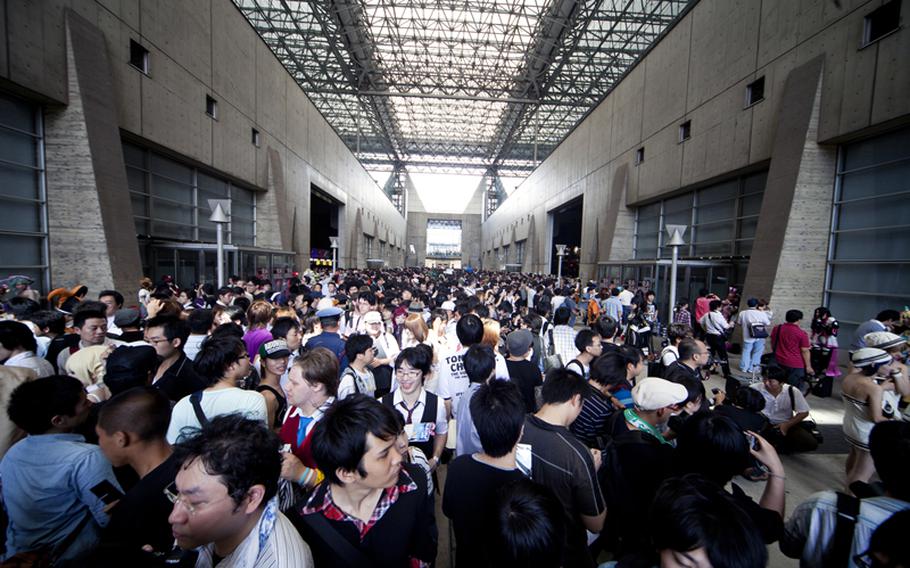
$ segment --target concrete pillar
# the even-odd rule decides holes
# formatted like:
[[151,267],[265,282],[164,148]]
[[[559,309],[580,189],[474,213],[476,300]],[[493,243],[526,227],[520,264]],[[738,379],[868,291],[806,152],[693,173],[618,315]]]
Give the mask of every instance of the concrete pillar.
[[45,135],[51,278],[53,286],[72,286],[77,283],[87,285],[91,298],[104,288],[114,288],[124,294],[128,305],[134,304],[142,271],[116,113],[112,75],[104,36],[98,28],[72,11],[66,14],[66,53],[69,105],[46,112]]
[[815,308],[821,305],[825,277],[836,166],[836,147],[820,145],[816,142],[820,107],[823,59],[819,57],[791,71],[786,81],[779,113],[769,172],[743,295],[744,302],[749,297],[763,297],[768,299],[774,311],[776,321],[782,321],[786,310],[799,309],[804,313],[806,326]]

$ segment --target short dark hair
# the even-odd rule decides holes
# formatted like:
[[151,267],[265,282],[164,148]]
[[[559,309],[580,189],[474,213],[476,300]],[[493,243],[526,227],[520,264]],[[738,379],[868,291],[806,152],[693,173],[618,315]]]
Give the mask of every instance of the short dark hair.
[[77,378],[62,375],[52,375],[52,376],[22,383],[12,392],[7,409],[10,420],[28,434],[38,435],[47,432],[52,426],[51,421],[55,415],[73,416],[84,392],[84,386]]
[[584,353],[586,348],[593,344],[593,340],[596,335],[591,329],[584,328],[578,331],[575,338],[574,343],[577,350]]
[[691,334],[691,328],[685,324],[674,323],[667,326],[667,336],[671,346],[678,339],[683,340]]
[[403,362],[407,362],[413,368],[421,371],[425,377],[432,369],[432,352],[428,353],[426,349],[421,349],[416,346],[406,348],[401,351],[395,359],[394,366],[396,370],[400,368]]
[[282,339],[286,338],[291,329],[295,329],[300,330],[300,323],[292,317],[288,316],[276,318],[271,329],[272,337],[275,339],[282,338]]
[[100,312],[105,319],[108,306],[102,302],[94,300],[84,300],[76,305],[73,309],[73,315],[83,311],[89,311]]
[[541,391],[542,400],[543,404],[560,404],[568,402],[576,395],[581,395],[582,399],[586,398],[590,391],[586,382],[582,377],[575,373],[564,368],[555,368],[547,372]]
[[265,491],[261,506],[265,505],[276,494],[282,461],[280,452],[281,442],[277,435],[260,420],[248,418],[238,413],[213,417],[207,424],[195,430],[194,435],[184,436],[174,446],[174,457],[183,469],[198,458],[206,473],[219,478],[236,505],[240,504],[253,485],[264,485]]
[[469,406],[472,420],[478,434],[484,453],[495,458],[504,456],[510,452],[518,441],[524,424],[526,408],[518,387],[510,381],[495,380],[483,385],[472,395]]
[[308,382],[322,384],[325,389],[327,396],[336,396],[339,385],[339,364],[337,356],[331,351],[324,347],[318,347],[305,351],[295,359],[293,366],[301,369],[302,378]]
[[733,397],[733,404],[747,411],[757,413],[762,411],[766,405],[766,401],[763,395],[757,389],[751,388],[738,388]]
[[146,325],[147,330],[157,327],[161,327],[166,338],[170,342],[176,339],[180,339],[180,343],[179,350],[183,349],[190,334],[191,329],[187,321],[175,316],[159,316],[154,318],[147,320]]
[[26,325],[20,322],[12,320],[0,321],[0,343],[6,350],[13,350],[19,348],[32,352],[37,351],[37,342],[30,328]]
[[211,336],[203,342],[194,362],[194,367],[197,373],[207,380],[209,384],[213,384],[222,378],[229,367],[241,359],[246,352],[246,346],[241,339],[228,335],[224,335],[217,337]]
[[619,324],[611,317],[606,315],[602,315],[593,324],[592,329],[598,333],[601,336],[602,340],[614,339],[619,332]]
[[54,310],[42,310],[30,314],[25,319],[36,325],[39,329],[43,329],[47,328],[50,332],[60,335],[64,334],[66,325],[64,313]]
[[117,394],[101,406],[98,415],[98,426],[110,434],[120,431],[136,434],[140,441],[164,440],[166,436],[171,416],[171,406],[170,401],[166,394],[158,388],[148,386],[134,388]]
[[686,552],[703,547],[712,566],[722,566],[726,568],[753,568],[766,565],[768,553],[759,531],[750,517],[716,484],[697,475],[687,475],[664,481],[657,492],[650,510],[650,522],[652,541],[657,550],[670,550]]
[[456,335],[460,343],[466,347],[480,343],[483,337],[483,324],[480,318],[472,314],[466,314],[459,319],[456,325]]
[[722,305],[722,301],[720,300],[711,300],[709,303],[709,311],[713,311],[721,307]]
[[[367,451],[367,433],[385,441],[391,440],[399,436],[400,426],[396,411],[369,396],[361,394],[354,394],[333,404],[313,429],[312,449],[313,457],[329,483],[338,485],[342,483],[337,474],[338,468],[347,471],[357,471],[362,477],[367,474],[362,462],[363,458]],[[390,451],[398,451],[394,448]]]
[[680,361],[690,360],[696,354],[700,352],[698,340],[691,338],[686,338],[681,341],[678,346],[678,357]]
[[373,338],[366,334],[356,334],[349,336],[345,344],[345,354],[349,362],[353,362],[357,356],[364,353],[374,346]]
[[618,350],[611,350],[605,352],[591,363],[590,374],[590,380],[602,385],[607,386],[622,384],[627,380],[627,367],[628,359]]
[[904,540],[910,528],[910,510],[904,509],[893,514],[874,530],[869,540],[868,553],[874,558],[878,558],[883,563],[877,564],[873,561],[872,566],[883,568],[893,568],[910,565],[910,558]]
[[228,293],[234,294],[234,288],[227,286],[223,286],[217,289],[217,296],[221,296]]
[[741,428],[729,418],[708,412],[699,412],[687,419],[680,430],[677,442],[677,456],[683,470],[690,473],[698,473],[722,486],[749,467],[751,458],[747,439]]
[[189,312],[187,319],[191,334],[202,335],[206,335],[211,331],[214,321],[214,312],[210,309],[195,309]]
[[494,528],[487,544],[491,557],[491,566],[521,566],[527,568],[557,568],[562,566],[561,548],[553,544],[563,542],[565,533],[563,508],[551,489],[528,479],[521,479],[502,486],[496,493]]
[[73,318],[73,327],[81,329],[88,319],[102,319],[106,321],[107,319],[103,311],[87,310],[79,310],[74,313]]
[[103,290],[99,293],[98,297],[99,301],[102,297],[109,296],[114,297],[115,303],[118,308],[123,306],[124,300],[123,295],[119,292],[115,290]]
[[881,322],[888,321],[898,321],[902,318],[898,311],[891,309],[887,309],[878,313],[875,319]]
[[471,383],[482,383],[491,377],[495,368],[495,356],[491,347],[487,345],[477,344],[469,347],[463,356],[463,360],[464,369]]
[[905,481],[906,473],[910,467],[910,423],[901,421],[888,421],[876,424],[871,431],[869,438],[870,453],[877,472],[887,491],[893,496],[903,501],[910,501],[910,486]]
[[40,304],[31,298],[21,297],[17,296],[9,299],[7,303],[9,311],[13,314],[16,319],[21,320],[26,319],[31,315],[40,310]]
[[553,320],[554,325],[565,325],[569,323],[572,314],[570,309],[565,306],[561,306],[556,309],[554,313]]
[[795,323],[803,318],[803,313],[799,310],[788,310],[785,314],[785,321],[788,323]]

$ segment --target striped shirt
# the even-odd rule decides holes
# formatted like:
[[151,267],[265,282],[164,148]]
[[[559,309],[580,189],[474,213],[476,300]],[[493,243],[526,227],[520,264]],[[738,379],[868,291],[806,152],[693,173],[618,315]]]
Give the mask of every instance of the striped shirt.
[[[310,548],[302,539],[292,523],[277,508],[277,501],[273,498],[266,506],[258,522],[232,553],[217,562],[217,568],[313,568],[314,562]],[[214,568],[214,544],[210,543],[200,549],[195,568]]]
[[590,395],[584,399],[580,414],[570,426],[570,430],[578,439],[588,447],[599,448],[603,446],[599,439],[604,436],[607,419],[614,413],[614,408],[609,398],[598,389],[589,383]]

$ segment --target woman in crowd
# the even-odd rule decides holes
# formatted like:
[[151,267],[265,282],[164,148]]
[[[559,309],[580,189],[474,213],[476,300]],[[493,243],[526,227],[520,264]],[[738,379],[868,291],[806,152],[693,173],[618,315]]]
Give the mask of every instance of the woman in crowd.
[[869,434],[876,423],[900,419],[898,404],[900,396],[910,394],[910,385],[907,378],[892,366],[893,358],[886,352],[880,349],[867,347],[853,352],[850,357],[855,371],[844,378],[842,386],[842,394],[845,410],[843,425],[844,434],[851,447],[846,462],[847,486],[857,481],[868,482],[874,472],[874,467],[869,451]]
[[401,344],[402,349],[415,346],[421,343],[426,343],[429,336],[429,329],[421,313],[411,312],[407,316],[404,322],[402,333]]
[[290,352],[287,342],[283,339],[274,339],[264,343],[260,346],[258,355],[260,364],[260,381],[255,390],[262,394],[265,400],[268,414],[268,423],[272,428],[281,429],[287,404],[287,400],[282,391],[280,382],[287,369]]

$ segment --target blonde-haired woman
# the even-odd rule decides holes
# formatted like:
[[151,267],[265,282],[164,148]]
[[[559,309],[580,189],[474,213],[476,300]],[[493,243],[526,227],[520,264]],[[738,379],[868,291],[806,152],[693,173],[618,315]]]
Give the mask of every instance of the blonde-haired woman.
[[499,322],[493,319],[486,318],[482,320],[483,322],[483,328],[484,332],[481,340],[481,344],[489,346],[493,349],[496,362],[495,373],[496,379],[506,380],[510,379],[505,358],[500,351],[501,335],[501,326]]

